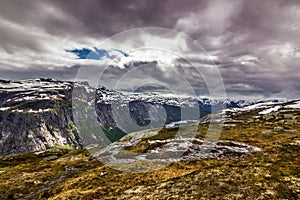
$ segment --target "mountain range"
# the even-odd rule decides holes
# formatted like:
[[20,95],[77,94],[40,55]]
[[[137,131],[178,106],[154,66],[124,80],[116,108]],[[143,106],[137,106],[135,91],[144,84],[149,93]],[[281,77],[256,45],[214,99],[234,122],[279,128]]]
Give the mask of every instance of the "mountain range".
[[[55,147],[76,148],[93,144],[101,144],[106,145],[118,140],[128,134],[139,131],[156,128],[178,126],[195,122],[199,119],[213,112],[226,108],[231,108],[240,109],[250,103],[243,100],[236,101],[224,100],[215,100],[207,98],[200,98],[165,96],[153,91],[149,92],[119,92],[100,86],[93,88],[86,82],[77,82],[63,81],[47,78],[40,79],[35,79],[15,81],[11,80],[0,80],[0,155],[8,155],[41,150]],[[90,126],[91,117],[95,113],[96,125]],[[106,142],[102,143],[105,138]]]

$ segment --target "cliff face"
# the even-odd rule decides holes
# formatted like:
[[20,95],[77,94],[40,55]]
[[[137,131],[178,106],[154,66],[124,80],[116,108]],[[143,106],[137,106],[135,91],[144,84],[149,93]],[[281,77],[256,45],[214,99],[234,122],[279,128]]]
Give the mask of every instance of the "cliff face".
[[73,147],[78,147],[81,145],[79,137],[76,129],[71,118],[70,112],[67,108],[55,111],[49,111],[37,114],[38,113],[1,113],[0,118],[0,128],[1,132],[0,139],[0,147],[1,155],[15,154],[25,152],[31,151],[42,150],[52,147],[58,146]]
[[72,83],[55,81],[50,79],[36,79],[38,80],[19,81],[2,81],[0,91],[0,155],[6,155],[38,150],[44,150],[44,149],[56,146],[73,147],[79,147],[81,144],[76,127],[74,126],[70,98],[71,100]]

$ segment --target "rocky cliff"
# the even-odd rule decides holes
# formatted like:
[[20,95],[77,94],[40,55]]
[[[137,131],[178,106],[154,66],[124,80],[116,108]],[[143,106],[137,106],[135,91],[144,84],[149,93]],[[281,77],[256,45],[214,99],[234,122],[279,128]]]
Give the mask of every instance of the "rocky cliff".
[[0,92],[0,155],[16,154],[18,153],[45,149],[57,146],[60,146],[65,148],[80,147],[81,143],[76,127],[74,126],[70,98],[71,100],[72,83],[68,82],[62,82],[49,79],[35,79],[37,80],[19,81],[1,81]]

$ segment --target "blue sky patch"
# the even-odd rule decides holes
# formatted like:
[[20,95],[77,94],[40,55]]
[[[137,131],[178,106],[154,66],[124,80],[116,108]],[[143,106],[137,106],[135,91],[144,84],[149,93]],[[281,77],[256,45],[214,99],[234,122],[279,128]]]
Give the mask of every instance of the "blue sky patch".
[[94,50],[93,50],[86,48],[80,49],[66,50],[66,52],[69,52],[74,54],[78,56],[78,59],[87,59],[100,60],[104,58],[108,58],[113,59],[113,57],[108,54],[111,52],[116,51],[122,54],[122,55],[126,57],[130,56],[126,53],[122,51],[117,49],[113,49],[109,51],[108,51],[104,49],[99,49],[95,47],[94,46]]

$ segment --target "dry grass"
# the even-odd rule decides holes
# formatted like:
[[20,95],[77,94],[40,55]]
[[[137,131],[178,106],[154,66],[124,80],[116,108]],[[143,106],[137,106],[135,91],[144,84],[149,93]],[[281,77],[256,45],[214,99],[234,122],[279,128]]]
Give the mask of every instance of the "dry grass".
[[[276,120],[270,123],[261,122],[244,123],[224,127],[221,138],[225,140],[233,140],[260,147],[264,151],[238,159],[207,159],[187,161],[172,164],[157,171],[146,173],[125,173],[114,169],[102,164],[96,160],[91,158],[85,150],[79,151],[55,150],[38,155],[31,153],[1,158],[0,163],[0,199],[17,199],[22,197],[26,199],[173,199],[300,199],[300,126],[296,124],[292,125],[283,125],[285,131],[281,132],[274,131],[274,127],[280,125]],[[198,127],[192,126],[185,127],[186,131],[198,130],[197,137],[204,137],[208,125],[202,125]],[[162,131],[160,135],[152,137],[156,139],[174,137],[174,129],[167,129]],[[138,152],[147,150],[147,144],[142,143],[129,149]],[[52,155],[57,155],[57,159],[47,161],[43,159]],[[108,174],[100,176],[99,174],[104,171]],[[270,130],[265,134],[261,133],[266,130]],[[247,119],[244,115],[242,119]]]

